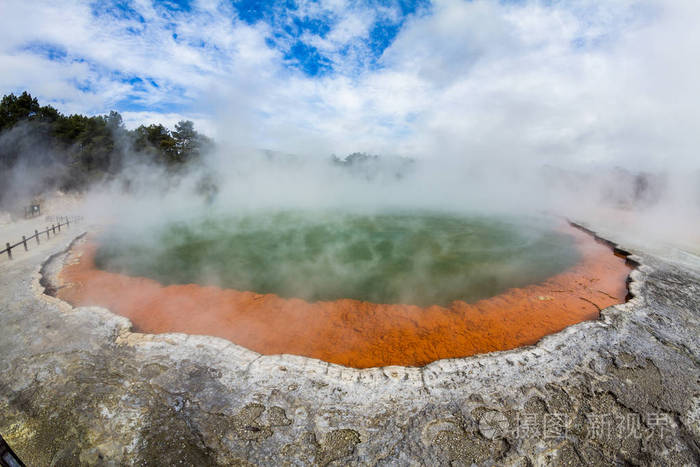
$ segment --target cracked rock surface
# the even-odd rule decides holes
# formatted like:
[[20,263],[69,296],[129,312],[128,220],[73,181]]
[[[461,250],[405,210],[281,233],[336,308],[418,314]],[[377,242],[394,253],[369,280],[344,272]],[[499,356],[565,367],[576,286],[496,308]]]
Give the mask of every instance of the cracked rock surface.
[[581,323],[540,341],[536,346],[460,359],[438,361],[421,368],[391,367],[356,370],[297,356],[262,356],[222,339],[180,334],[149,335],[132,332],[129,321],[98,307],[75,308],[43,292],[58,285],[53,281],[73,237],[59,237],[0,267],[0,433],[27,465],[609,465],[700,465],[700,261],[697,257],[646,253],[644,246],[628,244],[613,231],[601,234],[634,254],[630,258],[641,265],[630,276],[631,301],[603,310],[600,320]]

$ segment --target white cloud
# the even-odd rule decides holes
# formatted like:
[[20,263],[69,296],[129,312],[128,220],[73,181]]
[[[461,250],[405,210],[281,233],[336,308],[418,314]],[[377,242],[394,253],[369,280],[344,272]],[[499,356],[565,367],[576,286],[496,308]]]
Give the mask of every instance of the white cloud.
[[334,151],[341,154],[356,150],[429,156],[439,154],[511,164],[554,163],[631,163],[639,167],[662,166],[671,157],[697,166],[695,151],[700,133],[698,111],[694,107],[700,88],[697,71],[698,39],[688,35],[700,7],[692,2],[610,2],[606,8],[587,1],[545,7],[535,2],[525,5],[504,5],[493,2],[468,2],[438,1],[432,15],[412,21],[383,55],[383,68],[348,77],[342,76],[314,80],[285,78],[262,85],[250,107],[263,106],[269,113],[261,123],[268,131],[262,138],[276,131],[287,136],[278,139],[296,151]]
[[[398,17],[398,8],[373,9],[342,1],[300,2],[299,15],[310,18],[339,17],[325,36],[306,33],[303,39],[327,55],[335,65],[335,73],[313,78],[286,66],[282,52],[265,43],[276,27],[262,22],[250,25],[236,19],[234,11],[223,2],[199,0],[192,13],[165,15],[145,0],[137,1],[135,8],[145,20],[92,15],[88,2],[27,2],[10,0],[3,3],[0,22],[0,87],[4,91],[27,89],[68,112],[104,112],[130,95],[152,110],[124,112],[129,124],[191,118],[219,139],[245,145],[303,153],[342,154],[357,150],[428,157],[443,154],[477,161],[486,160],[508,164],[607,162],[612,164],[633,161],[641,166],[673,163],[699,165],[695,151],[700,133],[697,103],[700,97],[700,38],[694,33],[700,5],[693,1],[634,0],[506,3],[491,1],[440,0],[434,3],[430,12],[410,19],[379,61],[379,67],[368,67],[367,33],[374,22]],[[54,44],[67,53],[65,60],[50,60],[25,49],[35,43]],[[123,76],[138,76],[154,80],[136,86],[124,81]],[[190,115],[168,109],[174,105],[193,104]],[[75,82],[91,82],[91,91],[78,91]]]

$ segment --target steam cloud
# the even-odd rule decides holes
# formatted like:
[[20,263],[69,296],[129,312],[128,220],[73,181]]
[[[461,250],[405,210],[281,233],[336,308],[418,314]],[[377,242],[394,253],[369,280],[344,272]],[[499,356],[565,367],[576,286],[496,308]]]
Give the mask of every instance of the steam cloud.
[[[162,56],[120,44],[126,25],[112,19],[106,36],[96,31],[106,25],[76,24],[81,44],[97,44],[108,59],[128,55],[132,63],[118,62],[128,69],[151,62],[154,78],[175,87],[185,85],[201,104],[201,115],[213,115],[204,125],[220,145],[197,167],[176,182],[165,180],[157,167],[145,167],[136,161],[126,165],[120,180],[90,192],[88,210],[140,226],[164,218],[182,218],[205,209],[228,211],[263,208],[336,207],[370,209],[405,207],[498,212],[553,211],[572,217],[623,216],[607,209],[623,207],[636,216],[624,222],[641,232],[695,249],[700,242],[700,117],[697,105],[700,100],[700,35],[694,34],[700,5],[692,0],[665,1],[655,0],[600,2],[587,1],[555,2],[440,1],[409,19],[375,66],[342,58],[338,51],[348,44],[361,44],[362,28],[333,30],[332,39],[308,38],[334,60],[339,72],[314,78],[287,69],[282,53],[267,46],[265,25],[235,22],[235,33],[223,27],[219,4],[200,2],[193,8],[197,18],[172,17],[173,25],[194,44],[198,38],[229,54],[230,61],[184,44],[175,51],[156,19],[146,34],[164,46]],[[329,162],[330,154],[344,155],[356,151],[382,155],[382,159],[348,168]],[[44,30],[43,35],[99,60],[99,52]],[[107,104],[121,91],[100,79]],[[16,73],[0,79],[0,87],[14,88],[19,82]],[[191,61],[208,64],[205,72],[193,76]],[[68,70],[53,62],[60,80],[68,80]],[[347,7],[346,13],[362,20],[366,11]],[[86,13],[79,7],[68,8],[78,18]],[[51,98],[51,90],[37,82],[39,90]],[[152,99],[167,99],[154,88]],[[124,179],[129,181],[130,191],[123,195]],[[22,9],[8,6],[10,17]],[[68,105],[77,106],[80,96],[74,96]],[[99,108],[92,96],[90,109]],[[186,27],[187,20],[202,27]]]

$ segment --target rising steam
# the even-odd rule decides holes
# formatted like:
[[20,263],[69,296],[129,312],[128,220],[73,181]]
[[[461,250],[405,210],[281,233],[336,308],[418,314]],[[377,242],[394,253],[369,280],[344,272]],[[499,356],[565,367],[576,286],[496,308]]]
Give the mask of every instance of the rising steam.
[[[665,1],[647,0],[616,2],[465,2],[444,0],[413,16],[372,66],[344,63],[330,39],[312,38],[317,47],[335,57],[338,72],[312,77],[288,69],[286,59],[265,43],[265,27],[236,23],[236,35],[227,35],[215,14],[200,28],[186,27],[186,18],[174,17],[172,21],[192,43],[205,41],[233,54],[234,67],[208,56],[211,74],[194,77],[189,62],[179,62],[180,56],[152,57],[146,49],[123,52],[138,64],[153,63],[154,78],[188,88],[197,97],[199,114],[211,115],[206,124],[218,146],[185,173],[171,174],[128,153],[119,176],[94,186],[86,195],[86,212],[134,229],[171,219],[186,219],[204,212],[231,213],[261,209],[430,209],[463,213],[484,212],[515,213],[550,212],[569,217],[614,220],[632,230],[697,251],[700,213],[700,116],[697,105],[700,100],[700,36],[693,34],[700,8],[694,0]],[[46,147],[24,147],[21,152],[36,158],[12,175],[15,197],[27,194],[19,190],[46,179]],[[122,46],[85,26],[82,43],[109,45],[110,57],[117,59]],[[358,151],[381,156],[344,163],[331,159]],[[211,13],[203,3],[194,10]],[[201,31],[221,31],[200,38]],[[121,37],[115,25],[112,37]],[[2,144],[15,136],[5,134]]]

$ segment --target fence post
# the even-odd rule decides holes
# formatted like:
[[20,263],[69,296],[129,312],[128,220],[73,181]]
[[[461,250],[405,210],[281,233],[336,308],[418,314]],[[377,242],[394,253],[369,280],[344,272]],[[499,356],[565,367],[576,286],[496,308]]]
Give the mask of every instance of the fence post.
[[47,241],[50,237],[49,234],[49,230],[50,230],[48,226],[47,225],[46,231],[47,237]]
[[8,256],[8,257],[11,261],[12,257],[10,244],[8,241],[6,244]]
[[56,232],[56,228],[54,224],[52,224],[52,232],[55,236]]
[[22,236],[23,244],[25,251],[28,251],[26,239],[26,236],[24,235]]
[[35,236],[37,244],[38,245],[40,245],[40,242],[38,230],[35,229]]
[[66,226],[69,227],[70,225],[70,221],[68,217],[66,219]]
[[60,219],[57,226],[58,228],[59,233],[61,229],[61,226]]

